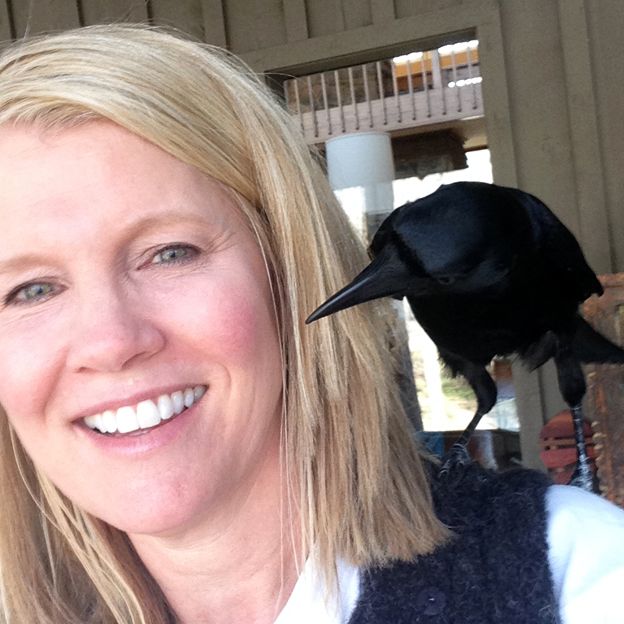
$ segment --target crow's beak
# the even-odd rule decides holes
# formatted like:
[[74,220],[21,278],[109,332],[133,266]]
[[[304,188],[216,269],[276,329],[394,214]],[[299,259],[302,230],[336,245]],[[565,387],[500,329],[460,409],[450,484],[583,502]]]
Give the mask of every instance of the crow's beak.
[[398,260],[396,253],[391,246],[387,246],[354,280],[332,296],[312,313],[304,322],[307,324],[334,313],[365,302],[387,296],[403,297],[408,274],[403,268],[403,263]]

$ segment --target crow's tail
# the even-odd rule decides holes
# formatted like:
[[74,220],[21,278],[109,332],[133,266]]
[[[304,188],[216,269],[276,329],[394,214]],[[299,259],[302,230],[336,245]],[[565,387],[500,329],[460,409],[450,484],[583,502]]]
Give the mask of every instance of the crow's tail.
[[572,348],[574,353],[582,363],[607,363],[624,364],[624,350],[593,329],[585,320],[578,316],[577,319],[576,329],[572,343]]

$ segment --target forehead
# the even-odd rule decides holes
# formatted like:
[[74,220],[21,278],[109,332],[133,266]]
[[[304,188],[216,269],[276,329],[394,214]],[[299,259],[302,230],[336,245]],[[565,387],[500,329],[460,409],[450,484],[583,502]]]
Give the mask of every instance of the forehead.
[[191,166],[184,163],[145,140],[109,122],[91,122],[75,128],[51,131],[32,126],[0,127],[0,222],[4,225],[0,232],[0,240],[28,235],[49,234],[50,228],[58,230],[59,235],[69,229],[77,233],[83,228],[122,228],[134,221],[156,215],[160,211],[185,211],[206,219],[233,218],[231,196],[218,184]]
[[[192,177],[192,168],[176,159],[147,141],[112,123],[103,121],[90,123],[70,129],[46,130],[36,126],[0,126],[0,181],[2,189],[7,193],[18,190],[25,202],[38,197],[40,184],[46,184],[45,192],[48,196],[56,190],[66,190],[69,183],[73,184],[77,194],[82,189],[103,182],[109,183],[116,181],[126,184],[152,178],[149,188],[166,187],[165,181],[157,175],[164,166],[174,174],[173,179],[181,176]],[[28,179],[31,183],[25,184]]]

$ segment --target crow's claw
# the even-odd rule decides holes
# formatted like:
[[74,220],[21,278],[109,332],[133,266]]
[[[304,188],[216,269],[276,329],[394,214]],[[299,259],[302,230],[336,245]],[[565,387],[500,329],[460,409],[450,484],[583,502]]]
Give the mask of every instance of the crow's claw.
[[455,443],[450,449],[443,459],[442,465],[438,473],[438,478],[448,479],[458,468],[463,468],[473,462],[468,452],[466,445],[459,443]]

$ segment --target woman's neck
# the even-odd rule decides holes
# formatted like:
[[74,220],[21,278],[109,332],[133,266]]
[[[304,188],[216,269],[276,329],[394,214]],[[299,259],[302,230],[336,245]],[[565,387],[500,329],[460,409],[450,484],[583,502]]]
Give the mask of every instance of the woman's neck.
[[293,517],[292,506],[284,503],[286,487],[280,475],[278,459],[275,466],[267,466],[268,470],[263,470],[243,500],[234,501],[218,514],[182,532],[165,536],[130,535],[131,540],[140,557],[164,593],[180,624],[216,624],[238,622],[249,624],[272,624],[290,596],[303,562],[294,555],[298,542],[298,524]]

